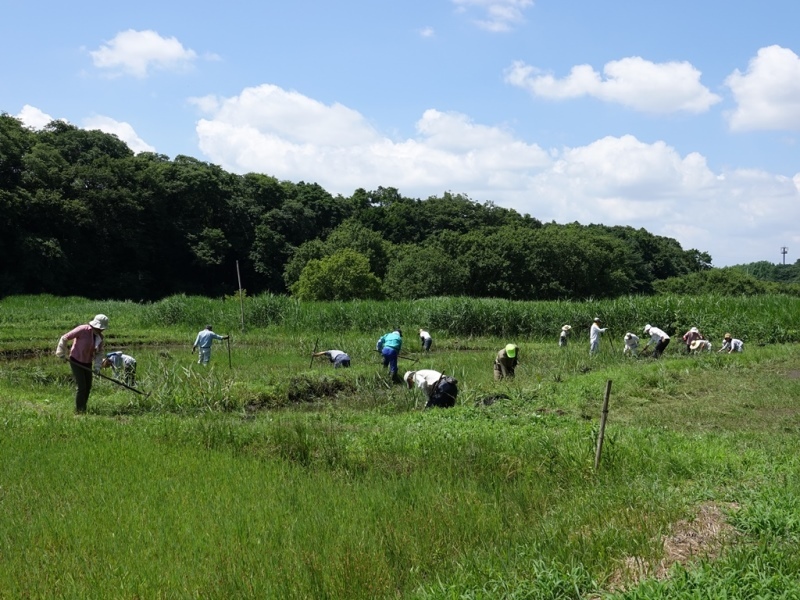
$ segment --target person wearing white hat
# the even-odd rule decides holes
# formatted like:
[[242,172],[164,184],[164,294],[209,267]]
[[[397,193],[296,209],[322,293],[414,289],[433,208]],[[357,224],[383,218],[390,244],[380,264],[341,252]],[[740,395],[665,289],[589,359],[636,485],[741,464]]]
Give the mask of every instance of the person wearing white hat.
[[686,350],[687,354],[691,352],[692,347],[692,343],[696,341],[705,339],[703,335],[699,331],[697,327],[691,327],[691,329],[684,334],[682,338],[686,346]]
[[562,326],[559,338],[559,347],[567,347],[568,343],[568,337],[570,332],[572,328],[570,325],[566,324]]
[[[92,386],[93,371],[99,373],[103,357],[102,352],[104,344],[103,332],[108,328],[108,317],[103,314],[98,314],[87,324],[79,325],[60,337],[55,353],[57,357],[69,361],[73,376],[76,383],[75,407],[76,413],[85,413]],[[67,354],[67,343],[72,340],[71,348]]]
[[632,332],[627,332],[624,337],[623,355],[627,355],[636,356],[637,354],[640,338]]
[[593,355],[597,353],[599,349],[600,336],[608,329],[606,328],[601,328],[600,325],[601,321],[599,317],[595,317],[591,326],[590,331],[590,355]]
[[115,378],[122,381],[129,386],[135,386],[136,371],[137,363],[133,357],[123,353],[121,350],[107,353],[101,364],[101,368],[112,367],[112,372]]
[[647,324],[644,329],[644,333],[648,334],[650,338],[644,348],[647,349],[651,344],[655,344],[652,356],[655,358],[659,358],[669,343],[671,337],[662,330],[649,324]]
[[499,381],[505,378],[513,379],[515,375],[515,368],[518,363],[518,347],[514,344],[509,343],[497,353],[494,364],[494,380]]
[[429,332],[421,328],[419,329],[419,333],[422,350],[429,353],[432,342],[432,338]]
[[426,408],[436,407],[447,408],[455,406],[456,400],[458,393],[457,384],[457,380],[451,377],[445,375],[438,371],[430,369],[424,369],[413,371],[407,371],[403,378],[410,390],[415,385],[424,392],[427,398]]

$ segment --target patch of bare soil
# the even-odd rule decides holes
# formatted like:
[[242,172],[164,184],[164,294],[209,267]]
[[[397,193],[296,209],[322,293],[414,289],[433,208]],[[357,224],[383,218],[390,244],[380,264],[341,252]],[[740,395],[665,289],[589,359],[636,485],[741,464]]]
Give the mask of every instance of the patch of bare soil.
[[[714,503],[706,503],[699,506],[695,517],[690,520],[681,520],[671,526],[669,534],[662,537],[663,557],[655,564],[638,557],[627,557],[620,568],[609,579],[609,591],[623,591],[636,585],[646,578],[666,579],[671,568],[677,563],[685,566],[698,559],[714,560],[719,556],[723,549],[736,535],[734,528],[726,522],[722,507]],[[723,507],[728,510],[734,510],[739,507],[733,503]]]
[[787,372],[787,377],[790,379],[800,379],[800,370],[791,370]]

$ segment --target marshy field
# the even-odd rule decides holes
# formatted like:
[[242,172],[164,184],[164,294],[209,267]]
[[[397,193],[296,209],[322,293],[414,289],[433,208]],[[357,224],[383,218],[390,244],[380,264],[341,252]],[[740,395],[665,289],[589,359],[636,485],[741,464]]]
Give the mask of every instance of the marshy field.
[[[417,599],[682,598],[799,598],[800,582],[800,300],[784,297],[650,297],[591,302],[524,302],[438,298],[412,302],[305,303],[270,295],[219,299],[176,296],[148,304],[37,296],[0,299],[0,598],[413,598]],[[59,336],[98,313],[109,315],[105,350],[121,350],[137,359],[137,392],[96,378],[86,415],[74,414],[74,387],[68,366],[53,355]],[[458,378],[460,391],[455,408],[425,410],[422,392],[391,383],[375,349],[376,339],[396,326],[404,330],[402,369],[433,368]],[[675,334],[662,359],[622,356],[625,331],[641,336],[646,322]],[[209,323],[232,339],[215,343],[210,366],[198,366],[190,348],[197,332]],[[520,362],[514,380],[493,381],[493,355],[509,341],[520,346]],[[688,356],[679,336],[697,325],[714,343],[712,352]],[[336,348],[349,352],[353,367],[338,370],[311,352]],[[588,328],[595,315],[608,327],[597,356],[589,357]],[[603,400],[610,380],[609,409],[599,467],[595,463]],[[716,353],[726,331],[746,342],[742,354]],[[422,353],[416,331],[423,326],[434,336],[432,352]],[[567,323],[574,327],[568,347],[558,348],[558,332]]]

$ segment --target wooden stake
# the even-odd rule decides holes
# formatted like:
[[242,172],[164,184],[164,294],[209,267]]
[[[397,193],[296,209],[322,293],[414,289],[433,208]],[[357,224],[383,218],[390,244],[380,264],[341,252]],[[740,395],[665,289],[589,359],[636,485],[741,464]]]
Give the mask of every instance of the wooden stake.
[[604,435],[608,412],[608,407],[612,382],[612,380],[607,380],[604,400],[602,410],[601,419],[594,464],[594,468],[596,471],[599,467],[604,437]]

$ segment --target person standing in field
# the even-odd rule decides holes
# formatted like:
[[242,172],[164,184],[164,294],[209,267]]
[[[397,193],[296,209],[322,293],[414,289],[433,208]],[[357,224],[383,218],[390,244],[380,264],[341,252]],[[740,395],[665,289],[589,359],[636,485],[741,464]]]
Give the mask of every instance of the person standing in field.
[[136,368],[137,364],[134,358],[120,351],[109,352],[102,361],[101,368],[106,368],[111,367],[115,378],[122,381],[127,385],[133,387],[135,384]]
[[515,368],[518,363],[518,347],[514,344],[509,343],[497,353],[494,363],[494,380],[499,381],[505,378],[513,379],[515,376]]
[[559,338],[559,347],[567,347],[568,343],[568,337],[571,330],[571,326],[567,324],[562,326]]
[[424,370],[409,371],[404,374],[404,380],[410,390],[415,385],[424,392],[427,398],[426,408],[435,407],[449,408],[455,405],[458,393],[457,382],[454,378],[444,375],[437,370],[423,369]]
[[419,333],[421,345],[424,352],[429,352],[432,342],[432,338],[429,332],[423,329],[419,329]]
[[659,358],[669,343],[670,337],[662,330],[649,324],[647,324],[644,329],[644,333],[649,335],[650,338],[645,346],[645,350],[652,344],[654,344],[654,348],[652,356],[655,358]]
[[[69,361],[73,376],[76,383],[75,408],[77,414],[85,413],[92,386],[93,371],[99,373],[101,367],[104,342],[103,332],[108,328],[108,317],[103,314],[98,314],[87,324],[80,325],[61,336],[55,352],[56,356]],[[67,344],[71,340],[72,344],[67,357]]]
[[718,352],[728,351],[726,353],[738,352],[743,352],[744,343],[741,339],[732,338],[731,333],[726,333],[723,338],[722,346]]
[[334,368],[347,368],[351,366],[351,360],[348,354],[343,351],[334,349],[335,350],[331,350],[313,353],[313,357],[327,356]]
[[402,333],[399,328],[395,328],[392,332],[387,333],[380,337],[376,345],[376,350],[382,354],[384,367],[389,367],[390,378],[396,383],[400,382],[397,363],[399,354],[402,347]]
[[229,338],[227,335],[223,336],[213,332],[213,329],[211,325],[207,325],[206,328],[197,333],[196,339],[192,347],[192,353],[194,353],[195,349],[198,349],[198,364],[206,365],[210,362],[212,345],[214,340],[225,340]]
[[699,340],[703,340],[704,336],[700,333],[698,327],[691,327],[691,329],[684,334],[682,338],[686,346],[686,354],[690,353],[692,349],[692,343]]
[[640,338],[631,332],[627,332],[624,337],[623,355],[627,355],[636,356],[638,351],[639,342]]
[[595,317],[591,326],[590,331],[590,355],[593,355],[597,353],[599,349],[600,338],[601,334],[605,332],[608,328],[601,328],[600,325],[601,321],[599,317]]

